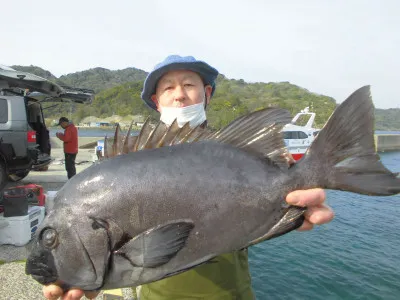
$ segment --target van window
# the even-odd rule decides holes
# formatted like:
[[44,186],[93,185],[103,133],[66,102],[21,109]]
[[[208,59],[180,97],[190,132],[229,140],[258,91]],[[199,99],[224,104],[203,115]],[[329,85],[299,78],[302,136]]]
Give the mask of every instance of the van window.
[[284,139],[306,139],[308,137],[307,134],[301,131],[286,131],[284,132],[283,133]]
[[7,123],[8,121],[8,104],[6,99],[0,99],[0,123]]
[[304,139],[308,138],[307,134],[301,131],[300,132],[299,130],[298,135],[300,139]]

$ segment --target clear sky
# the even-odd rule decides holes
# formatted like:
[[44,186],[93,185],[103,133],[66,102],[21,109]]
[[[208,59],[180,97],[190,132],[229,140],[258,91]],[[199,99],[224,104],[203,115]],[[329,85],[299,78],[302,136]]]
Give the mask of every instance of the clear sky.
[[273,1],[267,0],[205,0],[197,1],[159,0],[128,0],[124,1],[82,0],[57,1],[43,0],[17,0],[2,2],[0,13],[0,63],[6,65],[36,65],[48,70],[57,76],[101,66],[113,70],[133,67],[149,71],[169,54],[192,55],[211,64],[228,78],[243,79],[248,82],[263,82],[288,81],[314,92],[331,96],[341,103],[351,92],[364,85],[371,84],[374,105],[379,108],[400,108],[400,96],[396,89],[400,84],[400,1],[396,0],[302,0]]

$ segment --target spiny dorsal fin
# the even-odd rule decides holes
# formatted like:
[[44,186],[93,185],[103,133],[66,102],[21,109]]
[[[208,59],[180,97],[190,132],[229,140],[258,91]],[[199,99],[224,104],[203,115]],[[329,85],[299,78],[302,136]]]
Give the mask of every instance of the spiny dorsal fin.
[[127,134],[123,139],[121,138],[120,127],[117,125],[114,136],[114,143],[110,148],[108,136],[105,137],[104,146],[104,157],[99,157],[100,160],[131,152],[136,152],[145,149],[150,149],[179,144],[186,142],[194,142],[209,132],[203,129],[198,126],[194,128],[190,128],[189,123],[185,124],[181,129],[176,120],[169,126],[160,121],[157,124],[154,129],[150,123],[150,118],[147,118],[141,130],[137,136],[131,136],[131,130],[133,122],[131,124]]
[[145,122],[139,134],[133,149],[133,152],[138,151],[143,149],[146,144],[148,140],[149,136],[151,136],[151,133],[153,130],[150,125],[150,117],[148,117]]
[[[191,143],[206,140],[212,140],[237,147],[261,157],[265,158],[281,167],[288,168],[288,162],[287,158],[288,153],[284,143],[281,131],[283,126],[291,121],[290,113],[286,110],[275,108],[267,108],[248,114],[237,119],[224,128],[216,132],[212,133],[208,130],[199,126],[191,129],[188,122],[180,129],[176,119],[169,127],[160,121],[154,128],[151,127],[149,117],[146,121],[137,137],[131,137],[129,131],[123,143],[118,141],[119,131],[116,131],[116,136],[117,144],[124,149],[119,150],[113,146],[113,154],[107,153],[108,157],[126,153],[126,149],[130,152],[135,152],[145,149],[149,149],[186,143]],[[134,146],[129,146],[135,138]]]
[[111,157],[110,154],[111,150],[110,152],[108,144],[108,138],[106,134],[104,141],[104,157],[107,158]]
[[169,128],[162,122],[158,122],[151,134],[151,137],[149,138],[147,143],[145,147],[147,149],[157,148],[158,143],[164,135],[166,131]]
[[126,154],[127,153],[129,152],[129,140],[133,124],[133,121],[132,121],[125,138],[124,141],[123,145],[123,149],[122,153]]
[[117,124],[114,136],[113,146],[112,147],[112,151],[114,155],[118,155],[122,154],[122,141],[120,132],[120,128],[119,124]]
[[198,141],[202,136],[205,136],[210,134],[211,133],[207,130],[199,126],[196,127],[191,129],[190,130],[185,136],[184,136],[180,139],[179,143],[190,143]]
[[157,147],[168,146],[169,146],[171,142],[175,137],[180,128],[176,119],[175,120],[169,127],[164,134],[160,140],[157,145]]
[[170,145],[181,144],[184,138],[191,130],[190,124],[188,121],[176,134],[172,141],[171,140]]
[[288,154],[281,131],[284,125],[290,122],[291,118],[290,113],[286,110],[275,108],[266,108],[238,118],[226,127],[207,138],[229,144],[253,153],[262,157],[266,157],[276,164],[285,168],[288,166]]

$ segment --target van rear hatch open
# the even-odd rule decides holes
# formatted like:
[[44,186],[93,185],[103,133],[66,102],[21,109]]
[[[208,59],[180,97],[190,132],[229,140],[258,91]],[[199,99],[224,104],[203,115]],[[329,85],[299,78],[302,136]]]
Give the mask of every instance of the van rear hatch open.
[[17,88],[30,90],[26,96],[27,96],[41,102],[45,101],[48,102],[73,102],[85,104],[89,104],[92,102],[94,95],[94,91],[89,89],[69,87],[67,86],[61,85],[46,79],[27,72],[17,71],[8,67],[0,66],[0,89],[10,89]]

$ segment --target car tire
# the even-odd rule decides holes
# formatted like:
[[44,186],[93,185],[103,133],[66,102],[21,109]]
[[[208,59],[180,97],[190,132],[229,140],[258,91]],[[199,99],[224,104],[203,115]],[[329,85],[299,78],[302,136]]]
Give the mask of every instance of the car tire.
[[26,171],[22,171],[15,174],[10,174],[9,177],[8,175],[9,181],[14,182],[20,181],[21,180],[27,176],[29,174],[30,170],[24,170]]
[[0,162],[0,191],[5,187],[8,181],[7,176],[6,169],[4,164],[1,160]]

